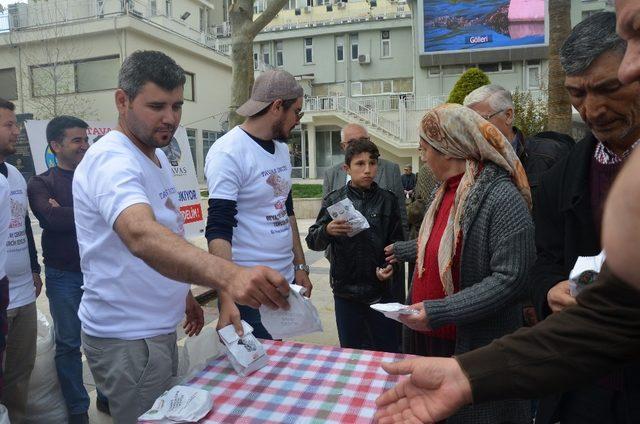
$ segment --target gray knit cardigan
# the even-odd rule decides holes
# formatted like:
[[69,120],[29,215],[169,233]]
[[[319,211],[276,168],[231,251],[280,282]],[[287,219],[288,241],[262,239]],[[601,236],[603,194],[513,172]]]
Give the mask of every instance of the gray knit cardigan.
[[[438,300],[430,300],[423,302],[432,329],[436,329],[447,324],[455,324],[457,329],[455,353],[460,354],[489,344],[492,340],[513,332],[522,326],[522,306],[521,301],[528,291],[528,271],[535,259],[534,228],[530,214],[521,195],[506,172],[492,163],[488,163],[482,170],[470,192],[462,218],[463,243],[461,256],[460,283],[459,292]],[[496,424],[501,423],[531,423],[530,401],[509,400],[468,406],[447,420],[447,424],[464,423]],[[397,258],[403,261],[415,261],[417,253],[417,240],[394,243],[394,251]]]

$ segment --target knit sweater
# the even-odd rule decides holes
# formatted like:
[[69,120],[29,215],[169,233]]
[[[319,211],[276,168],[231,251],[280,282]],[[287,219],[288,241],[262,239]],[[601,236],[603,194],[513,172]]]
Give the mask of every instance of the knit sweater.
[[[522,324],[522,307],[520,300],[527,293],[528,271],[535,258],[534,231],[530,214],[520,194],[505,171],[489,162],[481,172],[468,197],[462,223],[463,241],[461,264],[460,291],[443,299],[424,301],[430,325],[433,329],[452,323],[457,327],[455,354],[460,354],[488,344],[493,340],[518,329]],[[448,420],[446,424],[467,423],[530,423],[530,403],[526,401],[507,400],[464,407]],[[413,241],[394,243],[394,251],[397,258],[404,261],[414,260],[417,252],[417,242]]]

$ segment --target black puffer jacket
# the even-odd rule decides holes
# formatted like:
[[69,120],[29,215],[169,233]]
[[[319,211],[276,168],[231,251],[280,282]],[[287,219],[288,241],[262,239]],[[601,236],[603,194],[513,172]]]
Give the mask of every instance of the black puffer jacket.
[[[384,247],[395,242],[403,239],[403,234],[398,201],[394,193],[380,188],[374,182],[370,190],[363,191],[352,187],[350,183],[345,186],[328,194],[324,199],[316,223],[310,227],[306,241],[309,248],[316,251],[321,251],[329,247],[331,260],[330,272],[334,295],[371,304],[379,300],[385,291],[394,291],[395,283],[381,282],[376,277],[376,267],[385,267]],[[326,233],[326,226],[332,220],[326,208],[348,197],[356,209],[362,213],[371,227],[350,238],[345,236],[333,237]],[[394,267],[394,276],[399,274]]]

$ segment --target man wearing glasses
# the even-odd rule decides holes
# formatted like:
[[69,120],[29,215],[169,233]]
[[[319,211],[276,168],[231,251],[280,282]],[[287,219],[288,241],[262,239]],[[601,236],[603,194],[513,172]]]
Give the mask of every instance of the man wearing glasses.
[[[247,118],[244,123],[232,129],[212,146],[206,156],[205,171],[209,192],[209,204],[206,234],[210,253],[241,265],[251,264],[268,266],[278,271],[288,282],[302,285],[306,290],[305,296],[310,296],[312,288],[295,218],[291,190],[291,164],[287,140],[302,116],[302,104],[303,90],[292,75],[283,70],[272,70],[261,74],[255,81],[250,99],[237,109],[237,113]],[[226,293],[219,292],[220,316],[217,329],[233,323],[238,334],[242,334],[241,319],[250,324],[256,337],[267,339],[273,338],[261,322],[259,311],[246,306],[236,305]]]
[[515,110],[511,93],[500,85],[491,84],[480,87],[468,94],[464,100],[463,104],[475,111],[485,119],[490,122],[500,130],[511,143],[525,169],[532,191],[533,196],[538,185],[540,175],[549,169],[559,160],[566,156],[575,142],[570,136],[553,132],[544,132],[526,137],[514,124],[515,118]]

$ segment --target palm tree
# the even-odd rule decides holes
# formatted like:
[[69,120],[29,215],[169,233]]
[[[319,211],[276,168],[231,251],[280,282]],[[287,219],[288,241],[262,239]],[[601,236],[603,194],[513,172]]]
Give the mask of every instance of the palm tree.
[[548,114],[547,129],[564,133],[570,134],[572,125],[571,119],[572,115],[572,110],[568,94],[564,86],[565,74],[560,63],[559,50],[571,31],[571,0],[548,0],[549,16],[549,66],[548,99]]

